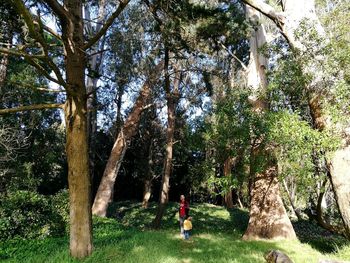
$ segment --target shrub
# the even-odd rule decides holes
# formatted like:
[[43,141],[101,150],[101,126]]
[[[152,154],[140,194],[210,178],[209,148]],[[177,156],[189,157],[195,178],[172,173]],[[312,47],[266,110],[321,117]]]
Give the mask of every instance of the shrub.
[[[66,224],[63,212],[64,208],[60,209],[57,209],[57,202],[54,202],[55,198],[51,201],[51,198],[40,195],[34,192],[24,191],[15,191],[4,194],[0,196],[0,240],[4,240],[16,238],[23,238],[27,239],[32,238],[42,238],[48,236],[59,236],[65,234]],[[60,202],[64,202],[62,199]]]

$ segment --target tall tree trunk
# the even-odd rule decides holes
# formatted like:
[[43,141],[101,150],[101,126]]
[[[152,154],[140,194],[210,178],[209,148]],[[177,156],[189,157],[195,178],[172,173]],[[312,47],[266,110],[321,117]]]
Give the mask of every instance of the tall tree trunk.
[[175,112],[177,104],[178,98],[178,91],[180,83],[180,76],[179,71],[176,71],[175,76],[174,85],[174,89],[172,93],[170,86],[170,78],[168,70],[169,62],[169,52],[170,51],[166,50],[165,61],[165,69],[166,73],[165,80],[165,87],[167,103],[167,111],[168,119],[166,137],[166,152],[163,171],[161,186],[160,190],[159,203],[156,216],[152,223],[154,228],[159,228],[161,224],[161,220],[165,211],[169,196],[170,181],[170,177],[172,169],[173,147],[174,140],[175,122]]
[[91,189],[89,169],[87,121],[86,91],[85,86],[85,74],[86,62],[84,50],[80,49],[84,44],[81,1],[76,0],[67,1],[66,7],[72,16],[69,25],[62,28],[62,36],[65,46],[65,59],[67,86],[67,100],[65,106],[66,136],[66,147],[68,167],[68,175],[70,206],[70,252],[73,257],[78,258],[82,258],[91,254],[92,250],[92,235],[91,206],[90,197]]
[[[225,177],[227,177],[231,175],[231,173],[233,162],[233,158],[229,157],[225,160],[224,165],[224,167],[223,172]],[[230,188],[227,193],[226,193],[224,197],[226,208],[233,208],[233,202],[232,189]]]
[[163,63],[159,63],[149,77],[149,79],[145,82],[135,103],[132,110],[129,115],[123,126],[118,134],[114,144],[107,163],[97,192],[95,198],[92,209],[92,214],[105,217],[111,196],[114,189],[114,185],[123,157],[132,137],[136,133],[142,112],[146,103],[151,95],[151,89],[153,84],[162,68]]
[[[88,122],[89,161],[91,180],[93,181],[95,170],[95,152],[96,144],[97,122],[97,85],[100,73],[100,69],[103,58],[103,54],[102,52],[105,40],[105,36],[103,36],[101,40],[91,47],[88,58],[88,63],[89,74],[87,75],[86,86],[88,96],[87,101],[88,116],[87,114]],[[92,21],[90,14],[90,9],[88,4],[85,4],[84,10],[85,12],[85,18],[88,22],[86,24],[86,31],[92,34],[96,34],[101,28],[105,20],[106,2],[105,0],[99,0],[99,6],[98,17],[96,21],[96,26],[93,25],[91,21]]]
[[152,170],[153,166],[153,149],[152,151],[153,145],[153,136],[152,131],[150,131],[151,135],[149,139],[149,143],[148,150],[147,159],[146,177],[144,181],[144,186],[143,199],[142,206],[143,208],[147,208],[148,207],[148,203],[151,196],[152,190],[152,182],[154,178]]
[[[266,147],[263,143],[263,138],[259,138],[257,141],[253,142],[251,157],[251,164],[252,182],[250,195],[251,199],[250,204],[250,217],[247,229],[243,237],[246,240],[264,238],[270,239],[281,238],[296,238],[294,230],[285,210],[280,193],[279,187],[277,163],[272,153]],[[253,106],[253,109],[256,114],[262,114],[268,110],[266,101],[257,97],[258,91],[265,91],[267,84],[265,71],[267,63],[267,59],[258,53],[258,49],[266,43],[266,35],[264,27],[261,24],[256,31],[252,34],[250,41],[250,61],[248,67],[248,85],[253,88],[253,94],[249,99]],[[258,12],[247,6],[246,10],[248,18],[257,22],[260,16]],[[261,171],[255,171],[258,166],[262,167]]]
[[3,54],[1,55],[0,66],[0,96],[2,92],[1,91],[3,87],[6,77],[7,73],[8,59],[8,54]]
[[[282,1],[283,5],[283,12],[279,13],[272,7],[258,0],[241,0],[252,6],[273,20],[280,29],[282,33],[293,49],[301,53],[307,49],[304,43],[303,35],[297,39],[295,36],[295,30],[300,26],[300,22],[305,20],[313,24],[315,31],[318,36],[327,40],[325,32],[317,16],[314,0],[286,0]],[[350,238],[350,174],[350,147],[346,142],[350,138],[345,138],[342,147],[336,150],[332,157],[328,161],[329,174],[330,178],[336,198],[340,213],[346,232],[347,237]],[[322,111],[321,102],[319,95],[310,94],[310,111],[316,128],[320,130],[330,125],[330,123]],[[303,73],[312,76],[311,86],[318,87],[324,85],[322,80],[323,76],[322,70],[317,68],[317,61],[305,61],[305,65],[303,65]],[[310,51],[316,54],[322,47],[318,45],[314,45],[315,51]],[[318,56],[318,62],[323,59]],[[312,92],[311,88],[307,87],[308,91]]]

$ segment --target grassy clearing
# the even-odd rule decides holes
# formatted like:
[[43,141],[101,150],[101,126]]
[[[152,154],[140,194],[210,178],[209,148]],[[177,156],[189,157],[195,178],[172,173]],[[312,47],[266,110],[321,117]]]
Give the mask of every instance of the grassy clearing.
[[195,205],[191,207],[194,229],[192,239],[188,241],[180,240],[177,219],[177,204],[170,204],[164,219],[164,223],[161,230],[155,231],[148,228],[155,211],[155,205],[147,209],[142,209],[139,203],[125,202],[119,202],[110,207],[109,212],[110,219],[94,219],[94,252],[92,256],[82,261],[77,261],[70,258],[68,254],[68,238],[53,238],[40,240],[12,241],[7,242],[0,247],[0,259],[4,262],[97,262],[160,263],[229,262],[233,263],[264,262],[263,255],[268,249],[278,249],[285,252],[297,263],[303,262],[307,263],[316,262],[320,259],[328,258],[344,260],[350,260],[350,244],[341,238],[332,236],[325,236],[321,229],[306,222],[296,224],[295,228],[302,241],[253,241],[249,242],[243,241],[240,238],[247,225],[248,216],[247,212],[235,209],[228,211],[223,208],[206,204]]

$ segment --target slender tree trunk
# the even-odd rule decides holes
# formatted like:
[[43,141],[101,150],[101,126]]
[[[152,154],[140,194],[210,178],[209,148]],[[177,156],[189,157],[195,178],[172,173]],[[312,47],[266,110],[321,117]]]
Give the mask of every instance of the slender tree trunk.
[[[97,122],[97,85],[100,73],[100,68],[103,58],[103,54],[102,52],[105,40],[105,36],[93,46],[91,47],[88,61],[89,75],[87,76],[86,85],[87,92],[88,96],[87,101],[88,116],[87,114],[88,122],[89,161],[91,180],[93,181],[95,170],[95,152],[96,144]],[[91,34],[96,34],[101,28],[105,20],[106,0],[99,0],[99,6],[98,17],[96,21],[96,26],[92,25],[89,7],[86,3],[84,10],[85,12],[85,17],[87,21],[87,26],[86,30]]]
[[152,180],[149,178],[148,178],[144,180],[144,186],[143,199],[142,206],[143,208],[147,208],[149,203],[148,204],[152,191]]
[[152,151],[153,145],[153,138],[152,131],[150,131],[151,135],[149,139],[149,144],[147,158],[148,158],[146,172],[146,177],[144,181],[144,186],[143,199],[142,206],[143,208],[147,208],[148,207],[148,203],[151,196],[152,190],[152,182],[154,178],[152,170],[153,164],[153,149]]
[[[231,173],[233,162],[233,158],[228,157],[225,161],[224,164],[224,176],[227,177],[231,175]],[[232,189],[230,188],[228,192],[225,194],[224,199],[226,207],[227,208],[232,208],[234,207],[233,202]]]
[[1,95],[1,90],[4,84],[4,82],[6,78],[7,73],[8,59],[8,54],[3,54],[1,55],[0,66],[0,93]]
[[172,169],[173,147],[174,140],[175,122],[175,112],[177,104],[178,98],[178,91],[180,83],[180,76],[179,71],[176,71],[175,76],[174,85],[174,89],[171,93],[170,84],[170,78],[168,70],[169,62],[169,52],[170,51],[166,50],[165,61],[165,69],[166,73],[165,80],[165,87],[167,102],[167,111],[168,119],[166,137],[166,152],[163,171],[160,193],[159,199],[159,203],[156,216],[152,223],[154,228],[159,228],[161,224],[161,220],[165,211],[167,203],[169,198],[170,178],[171,173]]
[[162,67],[162,63],[159,63],[149,78],[144,84],[130,114],[124,124],[117,136],[104,171],[98,190],[96,194],[92,209],[92,214],[105,217],[107,212],[108,204],[114,189],[114,185],[123,157],[133,135],[136,133],[142,112],[146,103],[151,95],[151,86],[157,78]]
[[168,202],[170,183],[170,177],[172,169],[173,147],[174,136],[175,124],[175,111],[176,105],[175,98],[171,95],[167,97],[168,117],[167,137],[166,152],[164,163],[163,173],[160,193],[159,202],[157,213],[156,217],[153,222],[153,228],[160,228],[161,220],[165,211],[166,205]]
[[300,213],[297,209],[295,205],[294,201],[290,192],[288,188],[288,186],[284,178],[283,180],[283,185],[288,197],[288,199],[294,212],[298,219],[298,220],[302,220],[302,217]]
[[73,257],[78,258],[82,258],[91,254],[92,250],[92,235],[91,206],[90,197],[91,189],[89,169],[88,144],[87,117],[85,74],[86,63],[84,51],[79,48],[84,44],[81,1],[71,1],[67,2],[66,6],[72,17],[68,26],[62,28],[62,36],[65,46],[65,59],[67,86],[67,100],[65,104],[66,138],[66,147],[68,167],[68,175],[70,206],[70,252]]
[[344,234],[344,229],[339,228],[338,226],[334,226],[325,221],[323,216],[322,205],[324,197],[326,193],[326,191],[327,179],[322,183],[318,198],[317,202],[316,211],[316,219],[318,224],[325,229],[333,233],[340,234]]
[[[253,143],[251,155],[251,173],[253,177],[250,194],[251,198],[250,205],[250,217],[247,229],[242,239],[248,240],[263,238],[271,239],[280,238],[296,238],[294,230],[288,217],[281,198],[279,188],[277,163],[273,155],[262,142],[264,138],[260,138]],[[258,49],[266,43],[266,36],[264,28],[261,24],[253,34],[250,40],[250,61],[248,67],[248,85],[253,88],[253,94],[249,99],[253,106],[253,109],[256,114],[262,114],[268,110],[266,101],[257,97],[258,91],[265,91],[267,84],[265,71],[267,63],[267,59],[258,53]],[[247,5],[246,13],[249,19],[258,20],[260,14]],[[260,166],[262,171],[255,171]]]
[[239,206],[242,210],[244,207],[240,199],[240,194],[238,193],[237,201],[239,205]]

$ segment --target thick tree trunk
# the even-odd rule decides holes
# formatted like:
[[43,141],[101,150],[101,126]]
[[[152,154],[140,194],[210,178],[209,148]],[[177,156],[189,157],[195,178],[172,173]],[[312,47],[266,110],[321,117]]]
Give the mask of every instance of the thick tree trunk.
[[137,129],[143,109],[151,94],[151,87],[160,71],[163,63],[159,63],[149,78],[144,84],[130,114],[124,124],[117,136],[111,152],[97,192],[95,198],[92,209],[92,213],[102,217],[106,216],[108,205],[114,188],[114,184],[122,161],[126,150],[133,135],[136,133]]
[[[294,230],[285,210],[280,194],[277,170],[277,164],[273,154],[268,151],[262,143],[263,137],[253,143],[251,155],[251,166],[252,182],[250,194],[250,217],[247,230],[242,238],[246,240],[264,238],[270,239],[285,238],[296,238]],[[253,88],[253,94],[249,98],[253,106],[253,109],[256,114],[262,114],[268,110],[266,102],[258,97],[259,92],[266,90],[267,83],[265,70],[267,65],[267,59],[260,55],[258,49],[266,43],[266,34],[263,26],[261,24],[252,35],[250,41],[250,61],[248,67],[248,74],[247,81],[249,86]],[[258,12],[247,6],[246,10],[248,18],[257,22],[260,16]],[[256,171],[257,167],[262,167],[262,171]]]
[[[225,161],[224,163],[224,167],[223,172],[224,172],[224,176],[227,177],[231,175],[231,173],[233,162],[233,158],[228,157]],[[232,190],[231,187],[225,195],[224,198],[226,208],[232,208],[234,207],[233,202]]]
[[329,165],[330,173],[329,173],[332,186],[340,213],[344,224],[345,234],[349,240],[350,238],[350,146],[345,147],[336,151],[333,156],[330,160]]
[[86,106],[86,101],[84,97],[74,97],[68,96],[65,108],[66,130],[66,146],[68,166],[69,197],[70,199],[70,252],[73,257],[82,258],[91,254],[92,250],[92,237],[91,214],[91,206],[90,197],[91,189],[88,159],[87,129]]
[[277,165],[269,161],[266,170],[265,168],[263,173],[256,173],[251,194],[251,200],[250,215],[248,227],[243,237],[244,240],[267,239],[282,239],[280,238],[292,239],[296,238],[294,230],[288,217],[281,198],[280,195],[279,185],[277,177]]
[[70,206],[70,252],[73,257],[78,258],[82,258],[91,254],[92,250],[92,235],[91,206],[90,197],[91,189],[89,169],[87,121],[86,93],[85,84],[85,73],[86,63],[84,51],[79,48],[84,44],[81,1],[72,1],[67,2],[66,7],[72,15],[72,19],[67,27],[64,27],[62,37],[65,45],[65,60],[67,84],[67,100],[65,106],[66,136],[66,147],[68,167],[68,175]]
[[165,211],[167,202],[169,198],[170,178],[171,173],[172,169],[173,147],[174,140],[175,122],[175,112],[177,104],[178,98],[178,91],[180,83],[180,76],[179,71],[176,71],[175,76],[174,85],[174,89],[171,93],[170,86],[170,77],[168,71],[169,56],[169,52],[170,51],[166,50],[165,63],[165,69],[166,73],[165,80],[165,87],[167,102],[167,111],[168,119],[166,137],[166,152],[163,171],[160,193],[159,199],[159,203],[156,216],[152,223],[154,228],[159,228],[161,224],[161,220]]
[[[344,225],[345,233],[346,237],[350,240],[350,146],[346,146],[346,141],[343,145],[345,146],[336,150],[327,161],[327,167],[329,172],[328,176],[331,182],[338,208]],[[311,115],[316,129],[323,131],[326,127],[330,125],[329,120],[322,112],[322,105],[319,96],[314,96],[309,102],[309,106]]]

